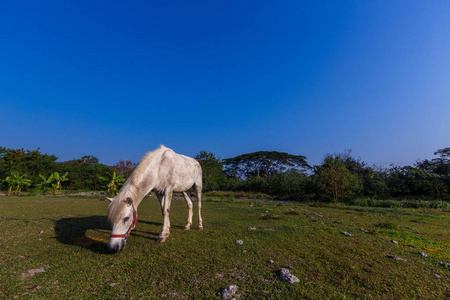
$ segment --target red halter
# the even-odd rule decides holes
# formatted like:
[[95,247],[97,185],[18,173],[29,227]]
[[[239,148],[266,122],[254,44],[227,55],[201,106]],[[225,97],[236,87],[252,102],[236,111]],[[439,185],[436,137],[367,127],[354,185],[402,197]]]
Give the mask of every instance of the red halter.
[[125,234],[111,234],[110,238],[123,238],[126,240],[130,234],[131,230],[136,227],[138,223],[137,218],[137,213],[135,209],[133,204],[132,203],[133,213],[133,221],[130,225],[129,229],[128,230]]

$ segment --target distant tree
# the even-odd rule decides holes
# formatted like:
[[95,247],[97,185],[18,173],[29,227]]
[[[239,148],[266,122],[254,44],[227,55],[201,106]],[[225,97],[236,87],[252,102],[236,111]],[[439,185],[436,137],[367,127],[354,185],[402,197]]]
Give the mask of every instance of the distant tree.
[[268,176],[294,170],[300,173],[304,173],[311,168],[306,161],[306,157],[301,155],[294,155],[282,152],[272,151],[261,151],[240,155],[236,157],[223,160],[225,174],[229,176],[236,176],[240,178],[246,178],[254,176]]
[[347,169],[353,174],[358,176],[359,180],[362,185],[361,193],[367,196],[373,196],[377,195],[380,197],[387,197],[389,193],[388,188],[386,182],[386,173],[384,169],[369,166],[363,161],[359,158],[355,158],[351,155],[352,151],[350,148],[342,153],[336,155],[344,164]]
[[60,163],[58,166],[60,172],[68,172],[69,183],[68,188],[74,190],[97,190],[99,187],[99,176],[107,176],[108,173],[110,173],[110,169],[107,165],[100,164],[98,158],[91,156],[84,156],[80,159],[76,159]]
[[35,150],[13,149],[9,149],[4,147],[0,147],[0,178],[4,178],[13,171],[24,174],[35,183],[39,182],[38,173],[51,173],[55,171],[57,167],[57,162],[56,164],[57,157],[53,155],[41,154],[39,148]]
[[441,149],[438,149],[434,154],[434,155],[438,155],[443,159],[450,159],[450,148],[445,148]]
[[340,199],[353,196],[361,187],[358,176],[350,172],[346,167],[341,158],[337,156],[327,155],[324,160],[322,166],[316,166],[315,173],[315,181],[319,191],[325,195],[332,198],[334,202],[338,202]]
[[200,164],[202,168],[203,182],[203,187],[204,191],[216,190],[220,188],[221,184],[225,178],[223,171],[223,164],[221,159],[213,153],[209,151],[202,150],[194,157]]
[[125,161],[123,160],[119,160],[119,162],[112,166],[111,169],[114,173],[115,171],[118,176],[123,175],[126,179],[131,174],[136,165],[136,164],[129,160]]
[[277,196],[304,197],[311,192],[311,182],[310,177],[304,174],[298,172],[294,170],[283,173],[275,174],[271,176],[266,178],[267,181],[266,190],[262,191],[266,194]]
[[443,148],[445,149],[440,149],[434,153],[434,155],[438,155],[440,157],[430,160],[425,160],[422,162],[418,162],[416,165],[418,168],[441,175],[450,176],[450,148]]
[[8,185],[8,194],[11,195],[15,194],[20,192],[22,187],[31,185],[31,180],[25,178],[25,175],[21,175],[17,172],[12,171],[10,176],[9,176],[4,180]]
[[108,173],[108,175],[106,176],[99,176],[99,179],[105,182],[106,182],[106,186],[108,194],[113,195],[117,195],[117,191],[120,184],[122,184],[125,180],[124,176],[122,175],[116,176],[116,172],[112,172],[114,173]]
[[85,164],[87,164],[91,166],[98,164],[99,164],[99,159],[96,157],[90,155],[86,155],[82,157],[81,158],[81,162]]
[[408,185],[408,190],[412,195],[431,196],[440,199],[449,197],[450,189],[450,148],[444,148],[436,151],[434,154],[440,157],[429,160],[418,161],[415,165],[415,167],[409,167],[402,172],[396,174],[398,180],[398,177],[402,177],[405,182],[404,185]]

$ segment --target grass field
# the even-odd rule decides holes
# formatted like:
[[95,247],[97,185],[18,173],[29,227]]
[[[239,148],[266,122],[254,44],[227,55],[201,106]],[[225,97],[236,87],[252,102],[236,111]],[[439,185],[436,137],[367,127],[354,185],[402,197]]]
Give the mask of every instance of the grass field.
[[[221,290],[230,285],[238,285],[236,298],[249,299],[273,298],[278,299],[354,299],[445,299],[450,297],[450,266],[444,263],[450,263],[450,212],[439,210],[369,208],[272,202],[261,200],[238,200],[227,202],[210,199],[203,204],[203,218],[204,230],[183,231],[187,216],[185,201],[173,201],[171,212],[171,235],[164,244],[155,243],[161,229],[162,219],[158,201],[152,198],[144,200],[138,210],[139,224],[130,237],[124,251],[110,255],[106,246],[110,231],[106,216],[107,201],[96,198],[32,197],[0,197],[0,227],[1,237],[0,268],[0,299],[141,299],[156,298],[179,299],[218,299],[222,297]],[[280,269],[286,267],[301,281],[292,285],[279,280]],[[243,240],[243,245],[237,245],[236,240]]]

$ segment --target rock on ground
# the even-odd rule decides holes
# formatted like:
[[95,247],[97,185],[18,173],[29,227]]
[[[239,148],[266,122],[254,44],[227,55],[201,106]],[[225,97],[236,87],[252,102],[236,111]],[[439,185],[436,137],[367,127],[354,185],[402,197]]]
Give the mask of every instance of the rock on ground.
[[393,255],[387,255],[388,258],[401,261],[405,261],[407,260]]
[[350,237],[354,235],[347,232],[343,231],[340,232],[340,233],[346,236],[349,236]]
[[428,256],[427,253],[423,252],[418,252],[418,254],[424,257],[427,257]]
[[293,283],[301,281],[297,278],[297,277],[290,273],[291,272],[287,269],[283,268],[281,269],[280,280],[282,280],[284,282]]
[[226,299],[231,299],[233,296],[237,291],[238,287],[235,285],[229,285],[231,286],[227,286],[223,291],[223,298]]

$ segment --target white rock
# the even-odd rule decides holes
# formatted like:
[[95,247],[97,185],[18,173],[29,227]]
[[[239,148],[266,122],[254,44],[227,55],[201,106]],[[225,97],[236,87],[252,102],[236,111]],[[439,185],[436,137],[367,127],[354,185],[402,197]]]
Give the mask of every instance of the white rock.
[[242,240],[238,240],[237,239],[236,244],[241,245],[243,245],[243,241]]
[[236,292],[238,288],[236,285],[229,285],[231,286],[227,286],[223,291],[223,298],[226,299],[231,299]]
[[428,256],[427,253],[423,252],[418,252],[418,254],[424,257],[427,257]]
[[297,277],[290,273],[291,272],[287,269],[283,268],[281,269],[280,280],[282,280],[284,282],[293,283],[301,281],[297,278]]
[[387,255],[387,257],[392,259],[402,261],[406,261],[406,259],[403,259],[399,257],[392,255]]
[[339,232],[346,236],[349,236],[350,237],[354,235],[347,232],[343,231]]

